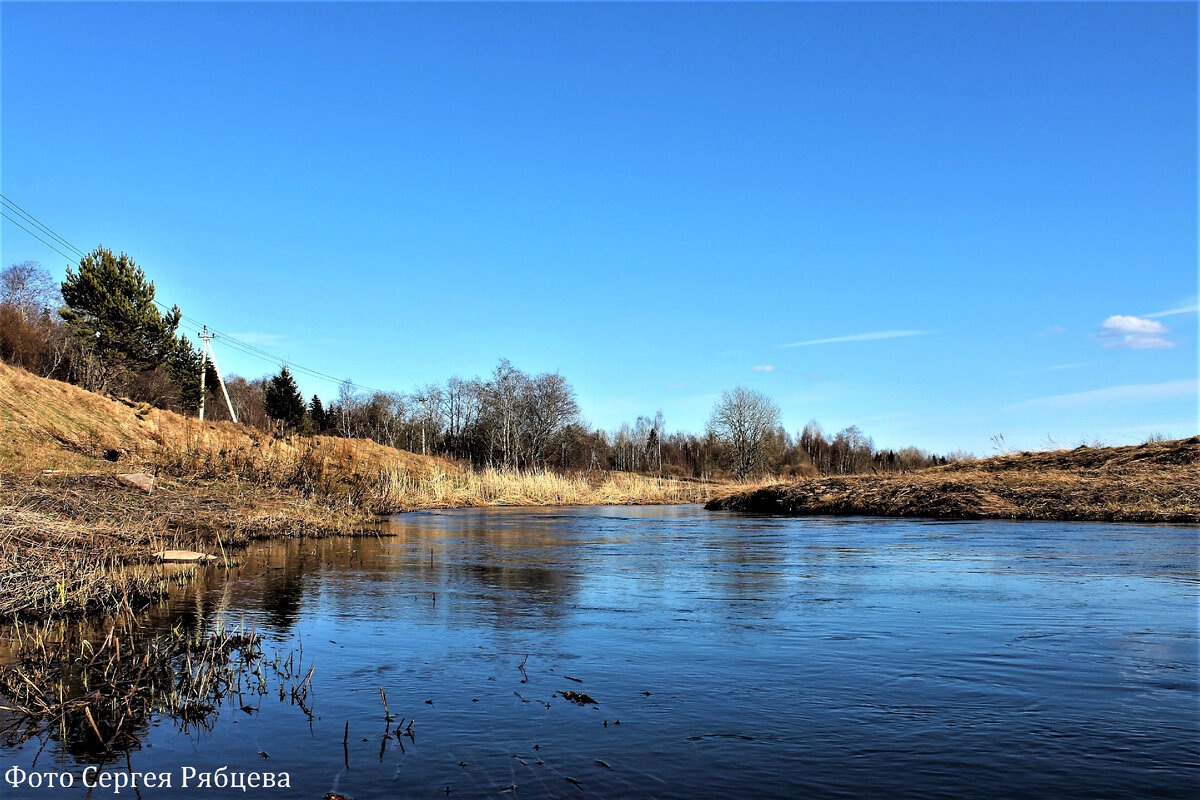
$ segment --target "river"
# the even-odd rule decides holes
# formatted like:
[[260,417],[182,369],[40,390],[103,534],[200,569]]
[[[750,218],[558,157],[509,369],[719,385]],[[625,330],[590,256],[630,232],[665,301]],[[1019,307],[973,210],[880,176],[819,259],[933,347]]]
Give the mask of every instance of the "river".
[[[254,543],[235,568],[212,567],[142,617],[146,626],[241,624],[264,635],[267,649],[294,653],[313,671],[307,710],[272,693],[222,708],[202,727],[149,719],[135,747],[106,757],[106,769],[174,773],[172,789],[141,788],[140,797],[320,797],[332,790],[358,800],[400,797],[724,798],[919,797],[1195,797],[1200,795],[1197,606],[1198,530],[1194,527],[1088,523],[777,518],[704,511],[696,507],[595,507],[435,511],[397,516],[372,537]],[[60,736],[0,744],[0,764],[75,775],[72,789],[0,785],[1,797],[83,797],[82,770],[100,756]],[[181,769],[288,773],[289,787],[248,791],[180,786]],[[380,688],[394,720],[385,720]]]

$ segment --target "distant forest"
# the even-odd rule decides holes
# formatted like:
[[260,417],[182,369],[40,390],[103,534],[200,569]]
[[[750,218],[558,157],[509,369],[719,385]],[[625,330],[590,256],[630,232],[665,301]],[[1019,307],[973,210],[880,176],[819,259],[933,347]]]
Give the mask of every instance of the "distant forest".
[[[900,472],[973,457],[963,453],[938,455],[916,448],[880,449],[855,425],[828,435],[815,420],[793,435],[781,425],[779,408],[764,394],[739,387],[721,395],[703,432],[667,432],[662,412],[640,416],[610,432],[586,424],[571,386],[559,373],[528,374],[502,358],[487,377],[452,378],[405,392],[362,391],[346,380],[333,398],[303,398],[287,365],[276,374],[254,379],[233,375],[224,378],[238,421],[278,436],[332,436],[366,438],[391,447],[486,467],[572,471],[611,470],[652,473],[692,479],[787,477]],[[198,414],[203,393],[206,419],[230,419],[210,362],[202,391],[200,350],[178,331],[182,315],[177,307],[161,311],[152,284],[128,256],[101,247],[84,257],[60,284],[33,261],[13,265],[0,272],[0,359],[36,374],[191,415]]]

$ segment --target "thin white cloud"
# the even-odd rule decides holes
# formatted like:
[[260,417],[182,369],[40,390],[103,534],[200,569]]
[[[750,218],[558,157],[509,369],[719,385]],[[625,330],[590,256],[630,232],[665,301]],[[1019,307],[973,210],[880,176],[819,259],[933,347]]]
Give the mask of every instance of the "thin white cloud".
[[1073,363],[1053,365],[1048,366],[1032,371],[1057,371],[1081,368],[1090,366],[1095,362],[1080,362],[1078,363]]
[[1200,304],[1194,302],[1180,307],[1153,313],[1145,315],[1145,317],[1151,319],[1197,312],[1200,311]]
[[1034,408],[1071,408],[1081,406],[1100,404],[1140,404],[1195,395],[1200,387],[1200,383],[1195,378],[1152,384],[1128,384],[1087,391],[1036,398],[1024,401],[1009,407],[1011,409]]
[[1042,337],[1050,335],[1058,335],[1063,333],[1067,330],[1063,327],[1058,325],[1052,325],[1041,331],[1034,333],[1033,336],[1038,337]]
[[757,365],[752,367],[753,371],[760,372],[771,372],[775,371],[775,367],[772,365]]
[[1126,315],[1114,315],[1106,319],[1101,325],[1102,332],[1098,335],[1105,343],[1104,347],[1135,349],[1157,349],[1174,347],[1175,343],[1164,337],[1170,330],[1161,323],[1152,319]]
[[888,331],[871,332],[837,337],[803,341],[782,345],[780,347],[798,347],[833,343],[866,341],[928,335],[933,331],[915,330],[894,330]]

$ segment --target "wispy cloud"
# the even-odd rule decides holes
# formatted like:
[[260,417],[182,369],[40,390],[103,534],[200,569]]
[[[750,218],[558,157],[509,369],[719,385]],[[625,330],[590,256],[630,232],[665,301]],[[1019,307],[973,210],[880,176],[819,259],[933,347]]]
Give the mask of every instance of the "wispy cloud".
[[757,365],[752,367],[753,371],[760,372],[771,372],[775,371],[775,367],[772,365]]
[[1136,404],[1196,395],[1200,384],[1195,378],[1152,384],[1128,384],[1087,391],[1036,398],[1024,401],[1009,407],[1011,409],[1034,408],[1071,408],[1081,406],[1100,404]]
[[1093,366],[1098,362],[1080,362],[1076,363],[1069,363],[1050,365],[1026,369],[1013,372],[1012,374],[1019,375],[1025,375],[1084,368],[1089,366]]
[[928,335],[933,331],[915,330],[892,330],[865,333],[796,342],[782,345],[780,347],[800,347],[833,343],[866,341]]
[[1153,319],[1170,316],[1200,312],[1200,305],[1196,301],[1176,308],[1144,315],[1146,318]]
[[1040,368],[1032,371],[1036,372],[1053,371],[1057,371],[1081,368],[1091,366],[1096,362],[1080,362],[1078,363],[1073,363],[1052,365]]
[[1033,336],[1038,337],[1042,337],[1052,335],[1058,335],[1063,333],[1067,330],[1059,325],[1052,325],[1041,331],[1034,333]]
[[1114,315],[1106,319],[1101,325],[1101,332],[1098,337],[1105,342],[1104,347],[1135,349],[1157,349],[1174,347],[1175,343],[1164,337],[1170,331],[1162,323],[1152,319],[1126,315]]

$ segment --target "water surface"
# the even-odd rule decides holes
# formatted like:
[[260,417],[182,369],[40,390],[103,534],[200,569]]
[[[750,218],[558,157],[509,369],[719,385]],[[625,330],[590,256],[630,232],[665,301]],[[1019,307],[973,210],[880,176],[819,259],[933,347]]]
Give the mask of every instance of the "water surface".
[[[224,620],[254,626],[282,651],[303,647],[303,661],[314,666],[312,716],[271,695],[221,711],[209,731],[154,720],[121,768],[178,772],[179,768],[288,771],[292,789],[254,792],[271,797],[319,798],[333,790],[354,798],[449,797],[680,798],[731,797],[1196,797],[1200,791],[1200,710],[1197,691],[1197,529],[1188,527],[1061,523],[766,518],[679,507],[427,511],[394,518],[376,538],[268,542],[252,546],[238,569],[214,568],[144,618],[150,626]],[[0,763],[28,768],[44,743],[37,767],[81,773],[98,756],[70,743],[33,741],[0,749]],[[2,797],[83,796],[80,792],[0,787]],[[230,796],[229,792],[144,790],[141,797]],[[586,693],[596,704],[568,703],[563,691]],[[410,736],[394,736],[400,718],[414,719]],[[380,687],[396,720],[384,720]]]

